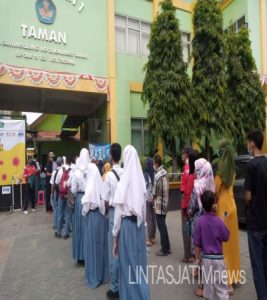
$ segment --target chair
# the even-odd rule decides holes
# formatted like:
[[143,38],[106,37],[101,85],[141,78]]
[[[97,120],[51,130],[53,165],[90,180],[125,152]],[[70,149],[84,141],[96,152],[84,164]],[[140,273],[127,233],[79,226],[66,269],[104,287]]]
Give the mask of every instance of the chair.
[[39,190],[41,191],[38,191],[38,194],[37,205],[45,205],[45,194],[43,190]]

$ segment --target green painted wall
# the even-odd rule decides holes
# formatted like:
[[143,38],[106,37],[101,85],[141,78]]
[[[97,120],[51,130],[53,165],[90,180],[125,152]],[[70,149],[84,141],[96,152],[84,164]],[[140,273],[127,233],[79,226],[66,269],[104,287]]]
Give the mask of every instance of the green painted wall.
[[[87,54],[88,59],[75,59],[76,65],[61,64],[38,60],[15,57],[19,53],[43,55],[48,59],[51,58],[51,54],[28,50],[24,50],[12,48],[6,48],[0,45],[0,64],[1,63],[38,68],[53,71],[61,71],[79,73],[89,73],[99,76],[107,76],[107,18],[107,0],[88,1],[84,1],[85,7],[83,11],[79,13],[78,8],[80,1],[77,1],[77,5],[74,7],[70,1],[53,0],[57,8],[57,16],[54,24],[50,25],[46,25],[38,21],[35,9],[35,1],[29,1],[13,0],[11,1],[0,1],[0,20],[1,18],[0,44],[4,41],[9,42],[14,42],[41,47],[53,48],[66,51],[73,51]],[[23,24],[37,28],[44,28],[48,30],[53,30],[67,33],[67,44],[56,44],[52,42],[23,38],[21,28],[21,24]],[[63,57],[58,55],[55,57]]]
[[61,131],[62,125],[64,121],[65,116],[63,115],[49,115],[40,125],[33,129],[40,131]]
[[[131,81],[142,82],[144,78],[143,68],[148,58],[120,53],[116,53],[116,70],[117,84],[116,88],[117,106],[117,132],[118,142],[124,146],[131,143],[131,116],[136,113],[145,117],[147,111],[140,109],[140,96],[136,107],[131,101],[130,84]],[[121,0],[116,1],[115,11],[120,14],[150,22],[152,22],[152,17],[153,9],[152,2],[145,0],[133,0],[129,1]]]
[[187,32],[192,33],[192,14],[188,12],[177,9],[176,12],[176,17],[178,18],[180,25],[180,30],[183,31]]
[[147,104],[146,107],[141,100],[141,93],[137,93],[133,92],[130,94],[131,104],[131,117],[134,118],[145,118],[147,113],[148,108]]
[[261,63],[262,65],[261,56],[261,40],[260,33],[261,35],[260,20],[260,0],[248,0],[248,24],[250,32],[250,38],[252,45],[253,55],[256,62],[257,68],[258,71],[261,72]]
[[115,9],[116,13],[117,13],[133,17],[139,19],[140,19],[152,22],[153,17],[152,12],[153,14],[152,4],[152,0],[151,2],[147,0],[129,0],[131,1],[123,0],[116,0],[115,3]]
[[261,48],[260,37],[260,0],[235,0],[223,10],[224,28],[227,28],[232,23],[236,21],[241,17],[245,15],[246,21],[248,25],[250,32],[250,37],[252,44],[253,55],[256,62],[257,67],[260,72],[261,68],[261,53],[260,46]]

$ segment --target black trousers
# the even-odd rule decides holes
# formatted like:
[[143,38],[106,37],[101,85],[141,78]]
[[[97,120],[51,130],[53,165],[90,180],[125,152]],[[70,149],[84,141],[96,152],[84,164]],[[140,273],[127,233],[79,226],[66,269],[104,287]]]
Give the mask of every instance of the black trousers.
[[167,228],[166,223],[166,215],[164,215],[156,214],[156,218],[158,229],[160,233],[160,237],[161,241],[162,252],[166,254],[167,253],[171,250],[170,247],[169,237]]
[[24,206],[24,210],[28,210],[27,209],[30,201],[31,203],[32,209],[35,209],[35,188],[34,184],[31,188],[31,185],[28,183],[27,182],[25,189],[26,187],[25,193],[26,197],[25,198]]
[[51,211],[52,211],[51,200],[50,202],[51,194],[51,184],[48,182],[46,182],[46,212]]

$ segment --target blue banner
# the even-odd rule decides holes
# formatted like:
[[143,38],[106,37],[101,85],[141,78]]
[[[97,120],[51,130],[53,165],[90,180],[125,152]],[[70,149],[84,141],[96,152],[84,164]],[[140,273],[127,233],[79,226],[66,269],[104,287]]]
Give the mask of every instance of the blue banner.
[[95,158],[97,160],[101,159],[105,161],[109,161],[110,159],[110,144],[101,145],[95,144],[89,144],[89,149],[91,158]]

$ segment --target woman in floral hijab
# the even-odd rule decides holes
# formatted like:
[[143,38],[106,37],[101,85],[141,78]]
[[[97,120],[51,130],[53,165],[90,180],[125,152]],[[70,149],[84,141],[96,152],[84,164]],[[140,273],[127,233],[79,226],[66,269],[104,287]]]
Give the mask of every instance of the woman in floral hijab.
[[195,169],[196,177],[197,177],[194,183],[194,187],[193,191],[189,205],[188,214],[190,218],[191,222],[191,235],[193,236],[196,223],[197,219],[203,214],[203,210],[201,202],[201,196],[206,190],[210,190],[215,193],[215,186],[214,177],[211,165],[206,159],[202,158],[195,161]]

